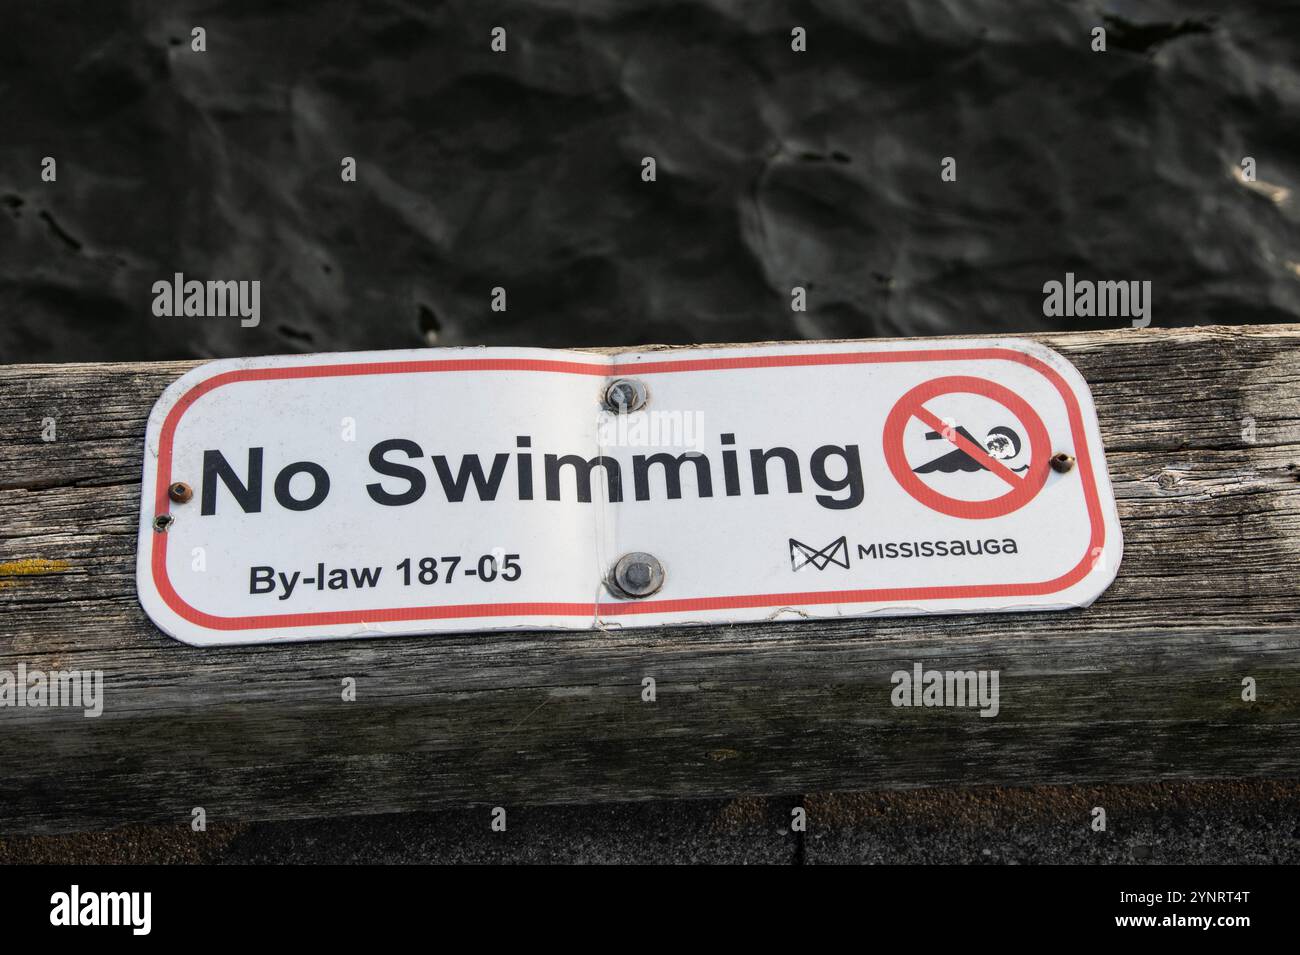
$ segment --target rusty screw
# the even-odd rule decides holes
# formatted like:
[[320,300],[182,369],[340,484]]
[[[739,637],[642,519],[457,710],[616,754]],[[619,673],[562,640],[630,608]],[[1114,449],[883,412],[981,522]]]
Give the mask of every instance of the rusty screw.
[[183,482],[175,482],[169,486],[168,493],[171,500],[177,503],[184,503],[190,501],[193,496],[192,488],[187,484]]
[[604,402],[606,409],[617,414],[634,412],[644,407],[648,400],[648,390],[644,383],[636,379],[622,378],[611,382],[605,391]]
[[155,517],[152,523],[153,529],[157,532],[166,532],[170,526],[174,523],[175,519],[169,514],[160,514]]
[[1075,457],[1065,452],[1061,452],[1054,455],[1050,460],[1051,467],[1058,473],[1066,473],[1073,469],[1075,462]]
[[650,596],[659,590],[663,585],[665,577],[664,570],[659,560],[650,554],[642,552],[633,552],[623,556],[615,563],[609,577],[609,589],[617,596],[636,599]]

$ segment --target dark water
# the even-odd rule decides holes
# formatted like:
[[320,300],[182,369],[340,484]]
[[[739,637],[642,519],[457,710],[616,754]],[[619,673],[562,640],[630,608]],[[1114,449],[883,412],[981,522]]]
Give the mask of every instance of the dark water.
[[[1123,327],[1125,319],[1044,319],[1042,284],[1071,270],[1083,278],[1152,281],[1154,325],[1300,321],[1300,3],[815,2],[334,2],[0,3],[0,360],[144,359],[464,344],[593,345]],[[234,318],[155,318],[151,285],[180,271],[188,278],[260,280],[261,326],[244,330]],[[1259,182],[1247,185],[1233,175],[1244,156],[1255,157]],[[791,312],[790,288],[808,288],[807,313]],[[1107,27],[1108,52],[1090,51],[1090,29]],[[358,182],[340,181],[341,157],[357,158]],[[957,158],[957,182],[940,182],[941,157]],[[57,158],[57,182],[40,181],[41,157]],[[207,53],[189,50],[191,27],[207,30]],[[490,30],[507,28],[507,53],[490,51]],[[791,52],[792,27],[807,29],[807,53]],[[508,311],[490,309],[493,287],[506,288]],[[644,156],[656,158],[657,182],[641,181]]]

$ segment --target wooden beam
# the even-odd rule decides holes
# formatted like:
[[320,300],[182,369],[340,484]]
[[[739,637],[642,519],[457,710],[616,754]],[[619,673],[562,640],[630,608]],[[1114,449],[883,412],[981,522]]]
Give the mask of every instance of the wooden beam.
[[[1126,537],[1120,577],[1092,608],[1075,612],[657,629],[607,633],[466,635],[217,650],[191,649],[156,631],[134,595],[135,538],[145,418],[161,390],[194,363],[19,365],[0,369],[0,668],[103,670],[104,715],[87,720],[79,710],[0,707],[0,832],[35,832],[185,820],[201,805],[211,820],[264,819],[419,809],[461,802],[497,805],[974,783],[1023,784],[1300,775],[1300,326],[1126,330],[1037,336],[1076,363],[1094,392]],[[917,662],[941,669],[996,668],[1001,671],[1001,713],[988,720],[974,710],[893,708],[890,675]],[[644,676],[657,679],[658,702],[640,701]],[[357,679],[356,703],[341,700],[341,679]],[[1242,701],[1244,677],[1257,681],[1258,700]],[[46,418],[55,422],[56,441],[41,439]]]

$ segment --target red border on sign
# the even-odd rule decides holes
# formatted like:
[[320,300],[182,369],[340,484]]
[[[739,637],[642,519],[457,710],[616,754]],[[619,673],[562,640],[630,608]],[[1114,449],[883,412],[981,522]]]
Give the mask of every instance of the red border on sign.
[[[553,602],[471,604],[229,617],[206,613],[189,605],[173,587],[166,569],[167,533],[152,533],[151,569],[155,586],[168,607],[185,620],[208,629],[221,631],[511,616],[613,616],[813,604],[919,601],[968,598],[1038,596],[1060,592],[1086,577],[1098,550],[1105,544],[1105,527],[1090,453],[1078,400],[1062,376],[1039,358],[1007,348],[973,348],[744,356],[724,358],[650,361],[619,367],[640,375],[766,368],[952,360],[1007,360],[1040,372],[1056,389],[1065,403],[1091,528],[1091,540],[1077,565],[1063,575],[1040,583],[910,587],[723,596],[699,598],[571,603]],[[217,388],[237,382],[385,374],[512,371],[608,376],[615,365],[542,359],[455,359],[441,360],[323,365],[239,370],[221,373],[199,383],[181,396],[167,414],[160,432],[154,515],[169,514],[173,438],[181,417],[196,400]]]
[[[974,376],[948,376],[923,383],[906,392],[889,412],[883,430],[883,452],[889,469],[902,488],[920,503],[944,515],[967,519],[987,519],[1006,515],[1028,504],[1045,485],[1050,467],[1050,438],[1040,417],[1024,399],[1004,386]],[[949,428],[943,421],[922,406],[934,398],[953,393],[976,394],[998,402],[1018,417],[1026,430],[1030,446],[1030,470],[1022,477],[993,460],[959,434],[947,439],[983,463],[1011,486],[1010,490],[999,497],[981,501],[964,500],[947,496],[933,489],[914,473],[905,455],[902,444],[904,427],[914,415],[933,430],[947,435]]]

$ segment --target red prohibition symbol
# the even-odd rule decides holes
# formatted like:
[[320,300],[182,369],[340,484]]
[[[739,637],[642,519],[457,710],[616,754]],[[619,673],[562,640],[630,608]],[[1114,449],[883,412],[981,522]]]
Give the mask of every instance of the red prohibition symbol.
[[[885,459],[891,472],[905,491],[922,504],[942,514],[964,519],[986,519],[1007,515],[1028,504],[1044,486],[1050,469],[1050,439],[1042,419],[1025,400],[1009,389],[988,380],[970,376],[946,376],[928,381],[910,390],[900,398],[886,419],[883,437]],[[1006,493],[988,500],[976,501],[950,497],[935,490],[914,472],[904,453],[903,435],[906,425],[914,416],[1010,486]],[[1000,403],[1017,417],[1026,429],[1030,451],[1029,468],[1021,475],[1011,470],[957,430],[958,423],[948,424],[924,407],[925,403],[941,396],[958,393],[979,395]]]

